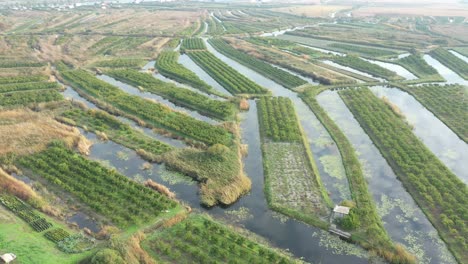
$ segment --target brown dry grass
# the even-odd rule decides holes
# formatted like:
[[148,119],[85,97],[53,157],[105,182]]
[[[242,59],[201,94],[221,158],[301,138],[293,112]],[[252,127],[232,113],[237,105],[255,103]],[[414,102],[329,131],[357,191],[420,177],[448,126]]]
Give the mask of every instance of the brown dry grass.
[[144,182],[144,185],[166,196],[171,199],[175,199],[176,198],[176,194],[170,191],[170,189],[163,185],[153,181],[150,179],[148,179],[148,180]]
[[30,186],[21,181],[16,179],[7,173],[0,167],[0,193],[3,192],[13,195],[19,198],[28,202],[36,207],[40,207],[44,205],[44,201],[40,198]]
[[131,264],[157,264],[145,250],[141,248],[141,242],[146,238],[143,232],[138,232],[128,239],[122,238],[112,238],[110,241],[110,247],[118,251],[126,263]]
[[86,149],[89,148],[89,144],[80,134],[78,129],[62,124],[56,121],[51,117],[44,114],[34,112],[30,110],[21,109],[19,110],[12,110],[0,112],[0,156],[9,153],[14,153],[21,155],[31,154],[45,149],[48,143],[54,140],[63,140],[69,146],[79,146],[82,151],[86,152]]

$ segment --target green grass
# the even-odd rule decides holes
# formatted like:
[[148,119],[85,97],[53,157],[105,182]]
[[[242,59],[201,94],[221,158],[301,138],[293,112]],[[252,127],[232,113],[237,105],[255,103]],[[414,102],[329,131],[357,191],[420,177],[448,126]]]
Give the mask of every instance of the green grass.
[[24,264],[39,264],[37,263],[52,264],[61,263],[68,264],[77,263],[81,260],[92,254],[92,251],[76,254],[68,254],[61,251],[57,248],[56,244],[49,240],[41,233],[35,232],[29,225],[2,206],[0,204],[0,254],[5,253],[13,253],[17,255],[18,259],[15,263],[18,262]]
[[119,59],[104,60],[98,61],[93,64],[93,66],[99,67],[118,68],[141,68],[145,63],[145,61],[141,59],[123,59],[119,58]]
[[60,88],[59,84],[56,82],[29,82],[27,83],[18,83],[0,84],[0,93],[14,92],[18,91],[35,90],[36,90],[56,89]]
[[221,39],[211,39],[207,41],[217,50],[217,51],[238,62],[248,67],[283,86],[290,89],[307,83],[306,81],[290,73],[275,67],[252,56],[237,50]]
[[38,90],[24,91],[9,93],[0,93],[0,107],[7,107],[28,106],[34,104],[46,102],[57,101],[63,100],[63,96],[56,90],[53,89],[49,90]]
[[47,81],[48,79],[48,77],[44,75],[19,75],[21,76],[16,76],[0,77],[0,84],[4,84],[21,83],[29,83],[36,82]]
[[465,184],[444,165],[413,133],[409,125],[387,105],[366,88],[350,89],[339,92],[340,96],[385,158],[397,176],[437,230],[439,234],[459,263],[464,263],[468,260],[467,245],[468,230],[465,221],[468,210],[468,190]]
[[186,38],[188,39],[183,39],[181,47],[181,51],[184,52],[187,50],[205,50],[206,48],[205,42],[200,38]]

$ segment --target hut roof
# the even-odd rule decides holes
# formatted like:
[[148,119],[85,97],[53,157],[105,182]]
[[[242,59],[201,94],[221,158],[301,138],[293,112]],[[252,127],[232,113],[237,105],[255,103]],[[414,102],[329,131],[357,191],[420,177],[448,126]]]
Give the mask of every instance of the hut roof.
[[345,206],[340,206],[336,205],[333,210],[335,213],[339,213],[348,215],[350,210],[350,208]]

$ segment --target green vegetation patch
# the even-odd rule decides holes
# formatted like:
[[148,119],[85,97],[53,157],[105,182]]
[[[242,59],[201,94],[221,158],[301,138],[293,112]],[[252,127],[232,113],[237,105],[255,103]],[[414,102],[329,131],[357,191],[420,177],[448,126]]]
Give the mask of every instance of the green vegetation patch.
[[363,170],[356,153],[350,142],[344,134],[336,124],[319,104],[315,97],[322,89],[311,89],[300,95],[304,101],[314,113],[336,143],[341,155],[346,174],[348,180],[352,198],[357,206],[353,209],[357,214],[357,219],[353,219],[359,222],[359,226],[356,231],[352,232],[352,239],[365,248],[371,250],[392,263],[415,263],[414,257],[410,255],[399,245],[395,246],[389,237],[378,214],[375,203],[368,189]]
[[104,167],[97,162],[89,160],[57,143],[52,145],[46,150],[40,153],[20,158],[18,162],[22,167],[30,169],[34,174],[39,175],[45,179],[50,183],[63,189],[70,193],[93,209],[98,213],[108,218],[115,224],[121,227],[124,227],[136,224],[143,224],[156,218],[164,213],[164,211],[177,207],[177,203],[163,195],[149,188],[132,181],[113,170],[108,169]]
[[146,100],[138,96],[133,96],[128,94],[116,87],[100,80],[88,72],[82,70],[63,71],[61,75],[75,87],[96,99],[105,101],[121,111],[131,116],[136,117],[141,119],[151,126],[168,130],[175,134],[190,138],[210,145],[219,143],[229,146],[232,142],[232,135],[226,130],[220,127],[213,126],[202,121],[197,120],[187,115],[172,110],[164,105]]
[[397,55],[397,53],[389,50],[379,49],[368,47],[354,45],[350,45],[341,43],[332,43],[327,46],[334,48],[345,51],[349,53],[358,53],[364,56],[377,57],[388,56]]
[[17,91],[36,90],[55,89],[59,89],[60,87],[58,83],[56,82],[34,82],[30,83],[18,83],[0,84],[0,93],[14,92]]
[[438,48],[436,49],[431,51],[430,54],[431,55],[436,59],[447,67],[451,69],[462,77],[463,79],[468,80],[468,63],[459,58],[443,48]]
[[349,55],[347,56],[335,56],[333,61],[341,65],[345,66],[367,73],[372,75],[378,77],[384,78],[388,80],[399,80],[403,78],[399,76],[395,72],[391,71],[380,66],[366,61],[356,56]]
[[21,76],[16,76],[0,77],[0,84],[4,84],[21,83],[29,83],[36,82],[47,81],[48,79],[48,77],[44,75],[19,75]]
[[179,53],[172,51],[162,51],[159,55],[155,65],[159,72],[166,77],[174,80],[181,83],[187,84],[195,88],[208,93],[213,93],[213,88],[198,77],[195,73],[191,71],[181,64],[177,62],[179,57]]
[[0,106],[4,107],[21,106],[27,106],[32,104],[45,102],[58,101],[63,100],[63,96],[56,90],[33,90],[29,91],[25,91],[9,93],[0,93]]
[[8,61],[4,60],[6,61],[0,61],[0,68],[10,68],[29,67],[41,67],[46,66],[46,63],[41,62],[27,61]]
[[216,50],[234,60],[254,70],[280,84],[290,89],[307,83],[306,81],[290,73],[275,67],[256,58],[252,56],[242,52],[235,49],[231,46],[221,39],[210,39],[209,42]]
[[282,253],[267,246],[262,245],[252,240],[232,229],[225,226],[206,217],[198,215],[193,215],[185,220],[171,227],[155,233],[143,242],[143,247],[160,263],[190,263],[194,262],[199,263],[262,263],[268,264],[279,263],[297,263],[300,261],[294,260]]
[[188,54],[192,60],[211,76],[215,80],[219,83],[226,89],[230,92],[234,94],[264,94],[268,92],[267,90],[244,76],[228,65],[219,59],[214,55],[210,52],[206,51],[197,51],[195,52],[189,52]]
[[422,86],[414,86],[404,89],[413,95],[420,102],[439,118],[443,122],[448,126],[463,140],[468,143],[468,128],[467,124],[468,116],[468,104],[467,100],[468,94],[468,89],[466,86],[456,85],[446,85],[442,86],[436,85],[426,85]]
[[147,91],[161,96],[176,104],[178,104],[190,108],[199,112],[202,114],[220,119],[229,119],[234,117],[235,112],[235,108],[233,104],[227,101],[223,101],[212,99],[204,95],[184,88],[178,87],[173,84],[164,82],[155,78],[149,74],[140,72],[136,70],[126,69],[121,69],[117,70],[113,70],[105,72],[109,75],[117,79],[142,88]]
[[181,49],[182,53],[183,52],[187,50],[206,50],[206,46],[204,41],[200,38],[188,38],[182,40]]
[[436,81],[445,81],[439,74],[436,69],[429,65],[423,58],[421,54],[411,54],[411,55],[400,59],[396,61],[400,65],[407,69],[419,78],[422,79],[426,79]]
[[94,66],[98,67],[119,68],[138,68],[142,67],[145,63],[145,61],[141,59],[114,59],[110,60],[105,60],[99,61],[93,64]]
[[467,248],[468,229],[466,225],[466,216],[468,212],[468,190],[463,182],[459,179],[413,134],[412,130],[401,117],[394,113],[389,106],[379,99],[367,88],[340,91],[340,95],[357,120],[379,149],[406,188],[438,231],[440,235],[456,258],[460,263],[464,263],[468,259]]
[[308,223],[326,229],[328,225],[322,218],[328,214],[327,205],[331,203],[321,181],[307,142],[303,136],[294,108],[290,99],[283,97],[262,97],[258,103],[258,111],[262,142],[263,163],[265,175],[265,192],[270,207],[280,212]]
[[274,97],[270,98],[261,98],[258,102],[258,111],[261,125],[264,136],[273,141],[278,142],[299,142],[302,140],[302,136],[294,108],[290,99],[283,97]]
[[250,179],[243,174],[240,154],[236,145],[230,148],[219,144],[215,144],[206,150],[200,150],[192,148],[176,150],[163,155],[162,159],[165,163],[167,168],[175,170],[191,177],[200,182],[201,196],[201,203],[207,206],[213,206],[219,203],[227,205],[233,203],[241,196],[247,193],[251,187]]
[[157,161],[157,156],[173,149],[172,147],[164,143],[149,137],[141,132],[131,128],[128,124],[124,124],[116,118],[103,111],[97,110],[89,110],[73,109],[63,112],[59,118],[60,121],[76,126],[84,127],[89,130],[97,134],[102,138],[111,140],[126,147],[136,150],[144,158],[153,161]]

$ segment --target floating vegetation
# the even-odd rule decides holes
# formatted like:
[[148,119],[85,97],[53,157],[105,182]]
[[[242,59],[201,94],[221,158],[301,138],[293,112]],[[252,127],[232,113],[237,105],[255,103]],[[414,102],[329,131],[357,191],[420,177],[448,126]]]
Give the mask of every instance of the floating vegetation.
[[272,215],[273,218],[277,219],[282,223],[286,223],[290,218],[287,216],[283,214],[279,213],[275,211],[271,211]]
[[225,212],[228,217],[235,222],[242,222],[253,218],[253,216],[250,212],[250,210],[246,207],[241,207],[235,210],[229,210]]
[[133,180],[139,183],[143,183],[146,180],[144,176],[138,173],[132,176]]
[[193,179],[180,173],[175,171],[169,170],[166,169],[164,165],[163,164],[160,168],[160,173],[161,179],[170,185],[183,184],[190,185],[194,185],[196,182],[192,180]]
[[363,249],[355,245],[346,242],[340,239],[339,237],[330,235],[325,231],[319,231],[312,234],[313,237],[318,237],[320,246],[332,251],[334,254],[345,255],[355,256],[361,258],[368,258],[367,252]]
[[326,155],[321,157],[320,158],[320,162],[323,164],[325,172],[326,172],[331,176],[333,177],[341,180],[346,178],[346,176],[340,157],[333,155]]
[[122,151],[118,151],[116,154],[118,158],[118,159],[122,160],[127,161],[129,160],[129,156],[128,153],[126,153]]

